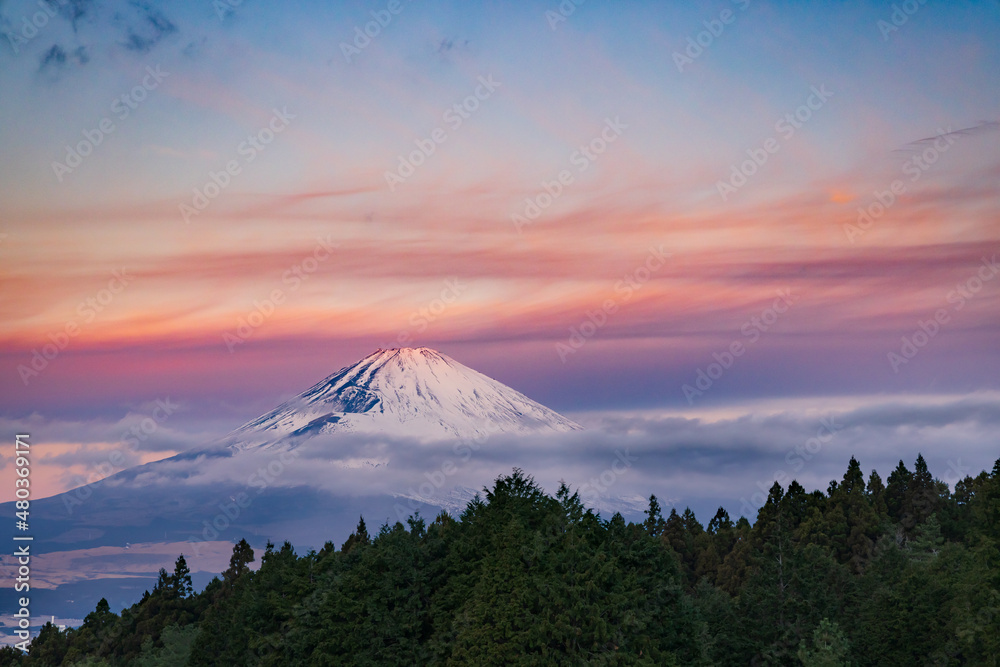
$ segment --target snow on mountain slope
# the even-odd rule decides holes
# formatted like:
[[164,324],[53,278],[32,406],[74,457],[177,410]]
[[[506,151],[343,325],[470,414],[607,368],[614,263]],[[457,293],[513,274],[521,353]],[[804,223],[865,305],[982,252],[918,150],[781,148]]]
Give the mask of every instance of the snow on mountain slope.
[[380,349],[353,365],[344,368],[266,414],[245,424],[223,440],[238,451],[326,433],[364,433],[414,437],[419,439],[474,438],[497,434],[524,434],[578,430],[582,427],[507,386],[459,363],[447,356],[428,348],[396,348],[387,350]]

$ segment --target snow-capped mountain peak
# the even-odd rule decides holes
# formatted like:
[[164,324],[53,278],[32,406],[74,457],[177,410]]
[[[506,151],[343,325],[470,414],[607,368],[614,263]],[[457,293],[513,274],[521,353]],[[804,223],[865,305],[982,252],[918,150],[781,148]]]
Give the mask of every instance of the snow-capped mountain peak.
[[578,430],[582,427],[507,386],[472,369],[429,347],[381,349],[329,376],[306,391],[236,430],[225,439],[232,448],[245,449],[326,433],[368,433],[415,437],[421,439],[474,438],[503,433],[522,434]]

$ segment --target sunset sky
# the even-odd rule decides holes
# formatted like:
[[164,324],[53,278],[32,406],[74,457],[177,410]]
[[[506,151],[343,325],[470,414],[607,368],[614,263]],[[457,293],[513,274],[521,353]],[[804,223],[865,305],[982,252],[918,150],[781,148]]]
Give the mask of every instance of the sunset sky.
[[[130,427],[153,415],[157,399],[177,404],[130,462],[150,461],[214,438],[380,347],[430,346],[587,425],[640,413],[708,421],[801,408],[802,414],[892,404],[987,406],[941,424],[977,423],[959,438],[938,432],[932,442],[951,442],[976,469],[993,465],[1000,372],[1000,2],[905,4],[911,15],[886,3],[791,3],[748,0],[695,3],[521,2],[450,3],[74,2],[43,18],[34,2],[12,0],[0,7],[0,338],[0,422],[8,434],[27,429],[50,449],[38,483],[52,493],[72,487]],[[916,409],[890,431],[898,438],[926,426]],[[929,459],[941,468],[949,453],[939,449]]]

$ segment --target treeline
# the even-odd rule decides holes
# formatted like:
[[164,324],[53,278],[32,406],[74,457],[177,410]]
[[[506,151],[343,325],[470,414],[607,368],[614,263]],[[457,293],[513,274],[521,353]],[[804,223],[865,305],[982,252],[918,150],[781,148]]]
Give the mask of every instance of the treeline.
[[331,543],[299,557],[289,544],[267,546],[257,571],[248,568],[256,556],[245,540],[235,545],[229,568],[199,593],[192,592],[187,564],[179,558],[173,574],[161,570],[155,589],[117,616],[103,600],[79,628],[63,631],[46,624],[25,656],[9,648],[0,653],[4,665],[582,665],[997,665],[1000,658],[1000,467],[957,482],[954,490],[932,477],[922,456],[911,472],[901,461],[885,482],[873,471],[867,481],[853,457],[842,480],[810,494],[798,482],[772,488],[753,525],[744,518],[734,522],[722,507],[704,527],[690,510],[665,516],[652,496],[644,523],[627,523],[619,514],[603,521],[563,485],[552,498],[519,470],[498,479],[456,519],[443,512],[428,525],[418,515],[369,535],[363,520],[339,550]]

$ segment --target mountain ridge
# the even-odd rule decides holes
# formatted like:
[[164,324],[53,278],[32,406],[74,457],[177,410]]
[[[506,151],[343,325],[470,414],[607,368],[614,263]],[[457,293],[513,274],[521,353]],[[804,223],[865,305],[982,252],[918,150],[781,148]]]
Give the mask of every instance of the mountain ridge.
[[581,426],[498,381],[474,370],[430,347],[379,349],[353,364],[340,369],[291,399],[241,426],[223,438],[223,444],[236,451],[282,444],[294,445],[298,440],[320,434],[341,433],[363,433],[414,437],[421,440],[456,438],[476,438],[499,433],[524,434],[581,430]]

